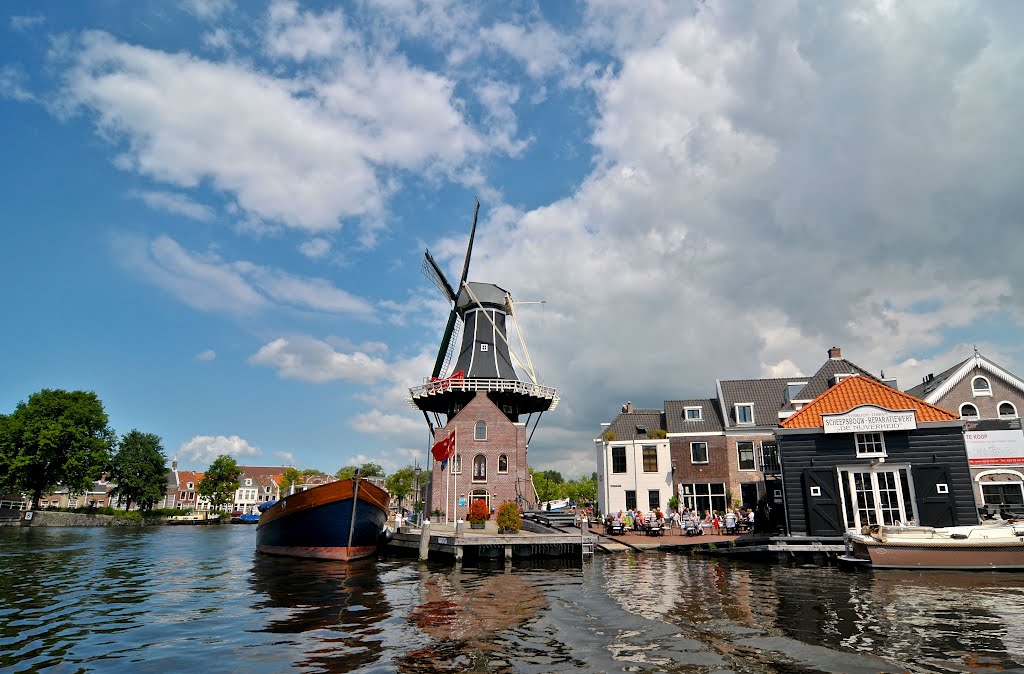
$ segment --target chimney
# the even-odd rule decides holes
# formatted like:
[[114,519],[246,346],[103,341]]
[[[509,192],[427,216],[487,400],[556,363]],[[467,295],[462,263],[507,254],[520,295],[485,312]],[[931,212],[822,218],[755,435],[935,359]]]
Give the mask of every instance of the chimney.
[[837,346],[834,346],[828,350],[828,355],[829,359],[841,359],[842,357],[841,352],[841,348]]
[[630,414],[633,412],[633,406],[631,401],[627,401],[627,402],[624,408],[625,413]]

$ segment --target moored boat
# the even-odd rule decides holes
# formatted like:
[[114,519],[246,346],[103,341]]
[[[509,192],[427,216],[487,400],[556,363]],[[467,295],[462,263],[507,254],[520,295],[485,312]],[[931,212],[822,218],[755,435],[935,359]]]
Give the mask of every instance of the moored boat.
[[846,535],[846,553],[840,560],[869,565],[874,568],[969,570],[1005,570],[1024,569],[1024,523],[1000,521],[978,525],[939,528],[912,526],[889,526],[873,527],[869,533]]
[[257,524],[259,520],[259,515],[253,514],[233,514],[230,519],[230,523],[235,524]]
[[201,513],[194,513],[183,515],[176,515],[167,518],[167,525],[216,525],[221,523],[221,514],[212,514],[205,511]]
[[278,501],[261,505],[261,512],[257,528],[257,552],[297,557],[346,560],[370,556],[375,553],[379,545],[386,542],[389,499],[388,493],[365,479],[354,478],[327,483],[284,497]]

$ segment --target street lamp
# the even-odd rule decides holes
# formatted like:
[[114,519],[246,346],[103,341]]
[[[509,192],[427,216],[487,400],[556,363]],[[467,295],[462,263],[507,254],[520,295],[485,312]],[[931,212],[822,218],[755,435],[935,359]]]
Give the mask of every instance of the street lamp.
[[[422,508],[422,499],[420,493],[420,474],[421,470],[417,460],[414,465],[415,485],[415,498],[417,504],[421,504],[421,508],[417,515],[418,522],[421,522],[423,517]],[[414,511],[416,509],[414,504]]]

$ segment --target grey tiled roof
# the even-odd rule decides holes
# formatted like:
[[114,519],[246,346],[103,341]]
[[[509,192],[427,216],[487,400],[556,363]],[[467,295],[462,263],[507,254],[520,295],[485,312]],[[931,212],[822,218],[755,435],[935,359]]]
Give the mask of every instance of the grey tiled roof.
[[924,400],[926,395],[938,387],[963,366],[970,358],[965,359],[943,372],[935,376],[931,379],[906,390],[905,393]]
[[[635,409],[630,413],[621,413],[610,425],[601,430],[601,435],[609,432],[614,433],[615,439],[621,441],[628,441],[647,438],[647,432],[664,428],[664,414],[661,410],[645,409]],[[638,426],[647,430],[637,431]]]
[[736,427],[735,404],[754,403],[754,426],[777,426],[779,422],[778,413],[785,403],[786,384],[794,378],[776,379],[719,380],[727,418],[725,426],[729,428]]
[[[719,405],[716,399],[696,399],[692,400],[665,400],[665,414],[666,430],[671,433],[720,432],[723,428]],[[701,407],[701,420],[690,421],[685,418],[684,413],[686,407]]]
[[801,400],[813,400],[830,388],[832,378],[838,374],[859,374],[877,382],[882,383],[879,378],[855,364],[845,359],[833,359],[829,358],[809,380],[807,384],[795,398]]

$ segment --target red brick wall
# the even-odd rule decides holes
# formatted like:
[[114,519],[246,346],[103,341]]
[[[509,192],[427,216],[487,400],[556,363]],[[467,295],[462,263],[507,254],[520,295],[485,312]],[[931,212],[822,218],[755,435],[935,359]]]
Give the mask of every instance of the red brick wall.
[[[754,442],[755,462],[760,454],[761,442],[774,442],[774,436],[770,435],[728,436],[719,435],[715,436],[683,436],[670,438],[670,449],[672,460],[676,467],[674,477],[676,485],[680,483],[725,483],[727,490],[734,499],[740,499],[740,485],[744,483],[753,483],[763,485],[763,476],[759,470],[751,471],[739,470],[737,442],[744,441]],[[709,464],[695,464],[691,462],[690,442],[708,442]],[[763,487],[759,485],[759,496],[763,494]]]
[[[532,507],[534,498],[527,465],[525,427],[513,424],[483,392],[478,392],[475,398],[442,428],[435,430],[435,443],[447,436],[453,428],[457,429],[458,452],[462,457],[462,471],[458,476],[456,493],[455,474],[448,474],[450,488],[448,506],[445,505],[446,471],[440,470],[440,463],[435,462],[432,474],[432,494],[429,509],[431,514],[438,509],[464,519],[468,505],[459,507],[453,511],[451,506],[452,496],[463,495],[468,503],[472,491],[481,489],[487,492],[490,506],[495,509],[503,502],[516,500],[516,481],[518,477],[520,494],[528,501],[527,507]],[[473,460],[478,455],[484,455],[486,462],[486,481],[473,481]],[[487,440],[474,440],[476,422],[481,420],[487,423]],[[498,474],[498,458],[502,453],[508,457],[508,474]]]

